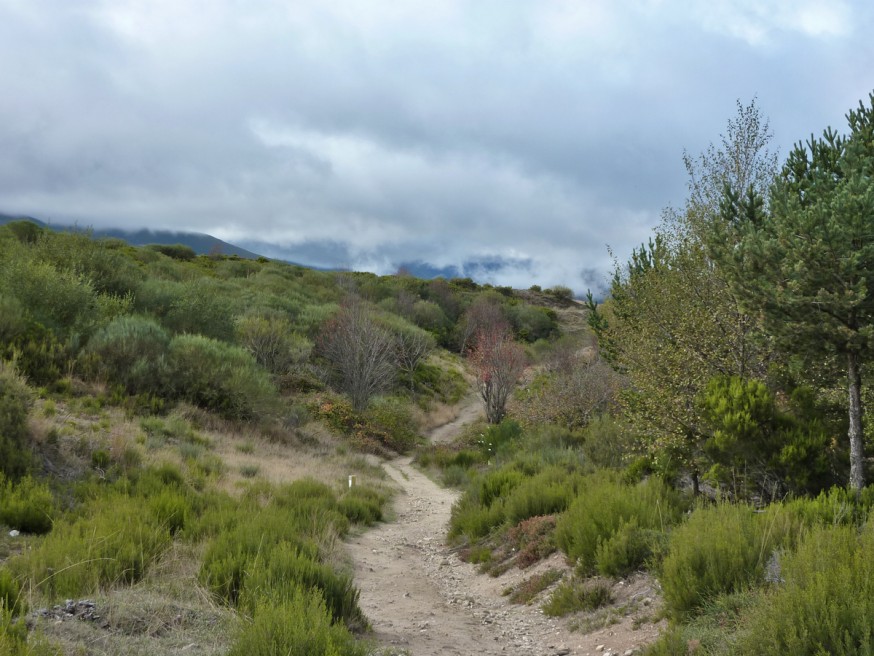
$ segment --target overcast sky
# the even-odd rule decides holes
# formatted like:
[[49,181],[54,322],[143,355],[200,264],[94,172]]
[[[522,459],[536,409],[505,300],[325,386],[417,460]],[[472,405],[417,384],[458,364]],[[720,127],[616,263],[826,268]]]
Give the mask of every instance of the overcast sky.
[[874,88],[874,2],[832,0],[466,0],[0,0],[0,212],[30,214],[54,223],[194,230],[310,263],[392,273],[400,262],[420,260],[438,266],[490,261],[491,269],[464,273],[515,286],[566,284],[579,292],[602,282],[610,266],[607,244],[621,259],[650,235],[665,205],[681,205],[687,192],[682,150],[697,153],[718,139],[739,100],[746,105],[754,96],[770,122],[781,157],[794,142],[831,125],[844,130],[844,113]]

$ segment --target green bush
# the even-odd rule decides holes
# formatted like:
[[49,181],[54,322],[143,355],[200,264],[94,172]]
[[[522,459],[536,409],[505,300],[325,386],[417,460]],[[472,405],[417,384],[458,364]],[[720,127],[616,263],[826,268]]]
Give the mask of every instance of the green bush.
[[[651,478],[635,485],[628,485],[621,482],[616,475],[609,472],[602,472],[588,477],[582,486],[580,494],[558,521],[556,529],[556,543],[570,558],[576,561],[581,572],[590,574],[596,570],[598,551],[602,544],[611,540],[626,524],[633,522],[639,528],[663,531],[680,519],[681,506],[678,496],[659,479]],[[635,567],[643,563],[636,562]]]
[[796,552],[785,555],[781,563],[781,575],[784,581],[752,608],[748,616],[749,628],[736,653],[741,654],[816,656],[823,654],[865,655],[874,653],[874,629],[871,622],[874,617],[874,523],[870,520],[860,534],[854,526],[825,526],[816,528],[803,539]]
[[139,316],[121,316],[113,320],[95,334],[89,342],[87,351],[97,356],[98,373],[108,381],[122,385],[128,393],[136,394],[143,393],[162,394],[166,383],[166,356],[170,341],[169,336],[157,322],[150,318]]
[[51,330],[63,339],[93,322],[95,291],[90,281],[81,275],[69,270],[60,270],[48,262],[39,260],[31,252],[6,253],[0,265],[0,289],[4,289],[5,293],[17,299],[29,318]]
[[736,592],[763,581],[766,564],[782,538],[773,519],[765,515],[755,513],[751,507],[743,504],[722,503],[714,506],[697,508],[685,523],[675,529],[671,535],[660,578],[668,612],[676,618],[684,618],[697,611],[709,599],[719,594]]
[[171,389],[175,396],[207,409],[215,411],[227,418],[247,420],[263,417],[276,408],[276,392],[264,370],[243,350],[201,335],[180,335],[172,339],[169,346],[169,358]]
[[31,321],[27,325],[25,330],[9,342],[0,345],[0,358],[13,360],[18,371],[33,385],[56,386],[59,380],[71,361],[70,352],[66,345],[60,342],[54,333],[38,323]]
[[394,398],[377,398],[365,411],[363,415],[364,421],[363,431],[366,437],[377,440],[386,447],[399,453],[405,453],[411,450],[419,440],[418,429],[409,404],[402,400]]
[[89,504],[85,515],[68,521],[56,521],[51,532],[35,548],[11,559],[8,564],[13,573],[30,581],[31,585],[51,599],[76,598],[94,593],[103,586],[130,584],[141,579],[149,567],[169,546],[172,537],[166,527],[160,526],[151,513],[144,513],[140,500],[117,494],[107,494]]
[[357,643],[345,627],[332,621],[323,599],[318,591],[295,588],[279,602],[268,598],[256,604],[253,620],[244,624],[229,651],[229,656],[328,656],[365,656],[368,652],[365,646]]
[[595,569],[600,575],[617,578],[624,577],[643,567],[649,560],[663,545],[666,541],[666,535],[663,531],[657,530],[640,528],[635,517],[621,526],[611,537],[600,543],[595,555]]
[[348,490],[338,501],[338,509],[351,523],[370,525],[383,519],[382,507],[387,500],[386,496],[371,488],[362,486],[355,486]]
[[531,517],[555,514],[565,511],[577,493],[577,489],[581,482],[581,476],[568,473],[566,468],[556,466],[545,469],[516,486],[508,495],[506,501],[506,512],[508,521],[513,525]]
[[26,605],[21,593],[21,587],[19,583],[8,569],[4,567],[0,567],[0,609],[5,610],[14,615],[20,615],[26,613]]
[[277,376],[286,376],[303,366],[309,358],[313,347],[312,342],[305,337],[295,333],[292,323],[286,318],[271,316],[246,316],[237,318],[235,325],[235,331],[238,343],[250,353],[260,365]]
[[540,339],[548,339],[558,334],[559,330],[555,311],[548,308],[534,306],[523,303],[508,308],[508,317],[517,336],[524,341],[532,343]]
[[275,548],[294,549],[298,554],[315,562],[319,562],[319,551],[315,545],[330,535],[342,537],[348,529],[348,519],[338,511],[335,495],[325,484],[306,479],[278,488],[265,484],[254,483],[238,506],[219,505],[216,510],[205,513],[190,530],[191,537],[210,533],[215,536],[206,549],[199,575],[201,582],[214,594],[229,604],[237,603],[249,572],[254,571],[255,562],[266,562]]
[[609,585],[603,581],[593,580],[584,581],[575,578],[558,586],[549,600],[543,607],[544,614],[551,617],[557,617],[580,611],[592,611],[612,603],[613,599],[612,593]]
[[27,423],[28,415],[33,401],[31,392],[24,381],[10,364],[0,361],[0,472],[12,477],[18,477],[24,474],[30,463],[30,454],[28,442],[29,433]]
[[2,473],[0,473],[0,523],[27,533],[42,534],[51,531],[55,509],[55,504],[53,496],[47,485],[37,483],[29,475],[14,484],[10,479],[4,482]]
[[205,277],[201,277],[186,281],[177,286],[175,295],[172,299],[164,317],[164,324],[175,334],[197,334],[227,342],[233,341],[234,335],[234,318],[241,308],[241,301],[239,297],[239,290],[234,284]]
[[196,250],[186,245],[180,244],[148,244],[145,248],[162,254],[173,259],[184,261],[193,261],[197,256]]
[[239,600],[239,608],[252,616],[256,613],[258,602],[265,598],[275,603],[289,600],[300,588],[319,591],[325,601],[326,608],[335,622],[343,622],[350,627],[363,627],[366,623],[358,605],[358,591],[353,585],[351,576],[334,571],[331,567],[316,560],[310,554],[304,553],[290,543],[280,543],[261,557],[252,562],[246,574]]

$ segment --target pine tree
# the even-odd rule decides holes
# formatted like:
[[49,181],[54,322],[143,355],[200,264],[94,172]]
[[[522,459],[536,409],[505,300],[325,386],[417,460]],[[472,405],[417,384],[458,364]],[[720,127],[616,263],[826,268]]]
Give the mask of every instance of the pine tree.
[[864,484],[862,427],[861,366],[871,354],[874,334],[874,94],[870,94],[868,107],[862,103],[847,114],[850,131],[845,137],[828,128],[822,136],[794,146],[771,192],[768,216],[753,192],[740,199],[735,189],[728,189],[722,215],[730,217],[740,238],[736,249],[724,253],[732,260],[733,284],[749,308],[761,312],[765,328],[788,350],[821,359],[837,356],[845,363],[849,415],[850,486],[859,490]]

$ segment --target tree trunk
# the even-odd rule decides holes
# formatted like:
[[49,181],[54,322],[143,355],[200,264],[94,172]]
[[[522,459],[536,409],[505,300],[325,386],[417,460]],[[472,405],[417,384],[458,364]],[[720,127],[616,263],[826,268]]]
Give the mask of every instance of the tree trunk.
[[862,425],[861,378],[857,353],[849,352],[848,357],[849,424],[850,460],[850,476],[849,485],[852,489],[861,490],[864,486],[864,474],[863,467],[864,463]]

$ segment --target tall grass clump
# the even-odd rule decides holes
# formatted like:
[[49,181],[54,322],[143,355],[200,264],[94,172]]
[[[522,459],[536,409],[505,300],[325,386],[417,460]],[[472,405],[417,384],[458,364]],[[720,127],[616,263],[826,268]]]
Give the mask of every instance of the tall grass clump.
[[11,480],[4,481],[4,476],[0,472],[0,523],[19,530],[26,533],[43,534],[51,531],[53,519],[56,509],[54,497],[46,484],[36,482],[29,475],[14,484]]
[[686,522],[672,532],[660,579],[668,612],[675,618],[684,619],[699,610],[707,601],[720,594],[738,592],[763,581],[766,565],[783,537],[774,518],[764,514],[755,513],[752,507],[742,504],[721,503],[713,506],[697,508]]
[[56,521],[52,531],[32,549],[10,559],[7,564],[19,578],[27,580],[30,587],[53,599],[73,598],[94,593],[101,587],[134,583],[142,578],[147,570],[171,544],[170,530],[161,524],[152,513],[143,511],[141,500],[112,492],[92,502],[84,515],[69,521]]
[[368,520],[380,513],[385,496],[362,489],[346,497],[363,502],[367,511],[343,513],[352,506],[344,507],[328,485],[309,479],[305,479],[277,488],[265,483],[255,483],[237,505],[222,504],[214,513],[206,512],[202,521],[214,536],[206,549],[199,575],[201,582],[222,601],[253,613],[264,595],[277,595],[283,599],[290,585],[319,590],[334,620],[341,620],[352,626],[364,625],[357,603],[357,592],[346,574],[336,572],[325,560],[325,546],[348,531],[349,521]]
[[319,591],[293,586],[282,599],[264,598],[255,605],[252,620],[243,625],[229,651],[229,656],[340,656],[364,656],[369,652],[364,644],[356,642],[349,630],[340,623],[334,622]]
[[366,623],[358,605],[359,591],[353,586],[351,575],[335,571],[331,566],[314,560],[312,555],[284,541],[252,563],[247,573],[240,596],[238,608],[251,615],[255,614],[259,602],[266,598],[274,602],[284,602],[293,599],[298,588],[318,591],[324,599],[326,609],[335,623],[341,621],[350,627],[363,627]]
[[25,473],[30,463],[30,453],[28,447],[28,434],[27,419],[33,400],[31,392],[24,380],[16,371],[14,366],[0,360],[0,472],[12,477],[19,477]]
[[749,629],[740,642],[737,654],[816,656],[820,654],[866,655],[874,652],[874,522],[870,519],[860,532],[854,525],[816,527],[802,539],[796,551],[786,554],[781,563],[782,580],[748,613]]
[[[603,574],[614,575],[641,567],[651,552],[651,542],[658,539],[658,535],[679,520],[682,508],[679,496],[658,478],[651,478],[634,485],[624,484],[614,473],[603,471],[587,477],[578,496],[557,522],[555,540],[560,549],[577,562],[578,570],[585,575],[597,571],[600,562]],[[629,548],[629,541],[643,541],[645,537],[645,545],[636,544]]]

